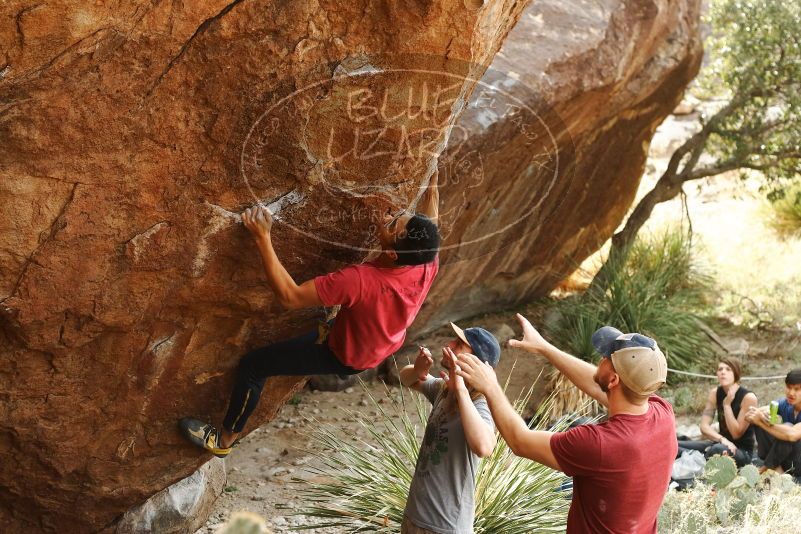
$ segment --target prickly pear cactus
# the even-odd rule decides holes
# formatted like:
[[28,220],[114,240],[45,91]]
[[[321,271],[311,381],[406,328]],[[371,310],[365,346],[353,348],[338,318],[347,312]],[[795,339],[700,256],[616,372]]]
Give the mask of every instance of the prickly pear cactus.
[[766,470],[761,476],[760,481],[760,485],[767,491],[774,494],[781,494],[790,492],[797,488],[791,475],[787,474],[779,474],[772,470]]
[[736,489],[742,488],[747,486],[747,480],[742,475],[737,475],[726,487],[727,490],[733,491]]
[[[659,532],[666,532],[686,534],[706,534],[714,532],[734,533],[743,531],[754,532],[799,532],[797,525],[789,521],[780,530],[771,530],[766,527],[760,531],[741,528],[747,523],[758,527],[765,527],[765,521],[773,521],[781,503],[794,503],[781,506],[785,509],[798,510],[796,504],[801,496],[801,489],[789,474],[780,474],[770,469],[761,474],[754,465],[745,465],[738,473],[733,458],[717,456],[708,461],[705,467],[705,481],[683,493],[670,491],[660,512],[659,523]],[[785,521],[787,512],[783,512],[781,520]],[[792,523],[792,528],[783,528]]]
[[753,465],[749,464],[744,466],[740,470],[740,476],[744,478],[747,484],[751,488],[755,488],[760,480],[760,474],[758,468]]
[[708,460],[704,468],[704,478],[719,489],[725,488],[734,480],[737,475],[737,468],[733,458],[726,456],[715,456]]
[[762,476],[754,465],[746,465],[737,473],[735,462],[730,457],[716,456],[709,460],[705,467],[705,478],[716,487],[716,492],[714,505],[718,521],[724,526],[743,517],[749,506],[755,505],[759,499],[759,491],[768,491],[775,494],[786,493],[793,490],[794,484],[791,477],[784,475],[779,475],[773,471],[768,471]]
[[718,520],[724,526],[728,524],[731,498],[731,493],[724,490],[718,490],[718,491],[715,497],[715,509]]
[[797,487],[791,476],[785,473],[785,474],[780,475],[781,481],[781,492],[788,493],[792,491]]
[[686,534],[707,534],[706,524],[703,519],[695,515],[689,515],[686,525]]

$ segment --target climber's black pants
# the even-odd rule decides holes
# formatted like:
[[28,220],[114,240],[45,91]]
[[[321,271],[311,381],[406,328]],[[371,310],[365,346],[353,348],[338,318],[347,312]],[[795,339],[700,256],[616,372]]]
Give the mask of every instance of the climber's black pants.
[[330,349],[326,340],[318,343],[318,331],[314,331],[298,337],[251,351],[242,358],[238,366],[236,378],[226,415],[223,422],[223,427],[230,432],[241,432],[251,414],[257,406],[266,378],[274,376],[301,376],[323,374],[352,375],[362,371],[343,365]]
[[774,468],[781,466],[785,472],[790,472],[796,477],[801,477],[801,440],[794,442],[777,439],[759,426],[755,426],[755,434],[757,441],[759,457],[764,460],[766,468]]
[[[703,453],[707,460],[716,455],[730,455],[729,448],[725,445],[709,440],[678,440],[678,452],[676,458],[680,457],[682,453],[688,450],[696,450]],[[732,456],[737,466],[741,467],[751,462],[753,452],[738,448],[735,454]]]

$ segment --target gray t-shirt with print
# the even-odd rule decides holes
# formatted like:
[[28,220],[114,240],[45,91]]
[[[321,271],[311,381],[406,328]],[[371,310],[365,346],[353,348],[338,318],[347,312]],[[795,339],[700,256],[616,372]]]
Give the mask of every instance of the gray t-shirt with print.
[[[433,406],[425,431],[407,501],[405,514],[416,526],[442,534],[473,534],[475,479],[480,458],[471,451],[466,440],[458,408],[447,414],[442,388],[443,379],[430,378],[421,384],[421,392],[432,402]],[[494,425],[485,398],[479,397],[474,404],[481,418],[494,429]]]

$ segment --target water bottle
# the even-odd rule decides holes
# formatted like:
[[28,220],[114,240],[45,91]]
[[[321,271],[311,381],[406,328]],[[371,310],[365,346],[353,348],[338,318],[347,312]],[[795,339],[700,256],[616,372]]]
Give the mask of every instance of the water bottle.
[[778,401],[771,401],[770,406],[770,415],[769,419],[771,424],[776,424],[780,423],[780,418],[778,414]]

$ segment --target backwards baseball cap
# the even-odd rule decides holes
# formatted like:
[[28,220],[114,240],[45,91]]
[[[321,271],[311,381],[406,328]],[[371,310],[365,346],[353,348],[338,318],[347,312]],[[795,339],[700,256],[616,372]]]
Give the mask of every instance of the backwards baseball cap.
[[482,328],[475,327],[463,329],[451,322],[450,324],[459,339],[470,346],[474,354],[482,361],[489,363],[493,368],[497,366],[500,357],[501,349],[497,339],[489,332]]
[[637,333],[624,334],[619,330],[610,326],[604,326],[597,330],[591,337],[591,341],[596,350],[605,357],[610,358],[618,375],[623,383],[634,392],[643,396],[652,394],[666,382],[667,370],[666,358],[659,348],[655,340],[647,336]]

